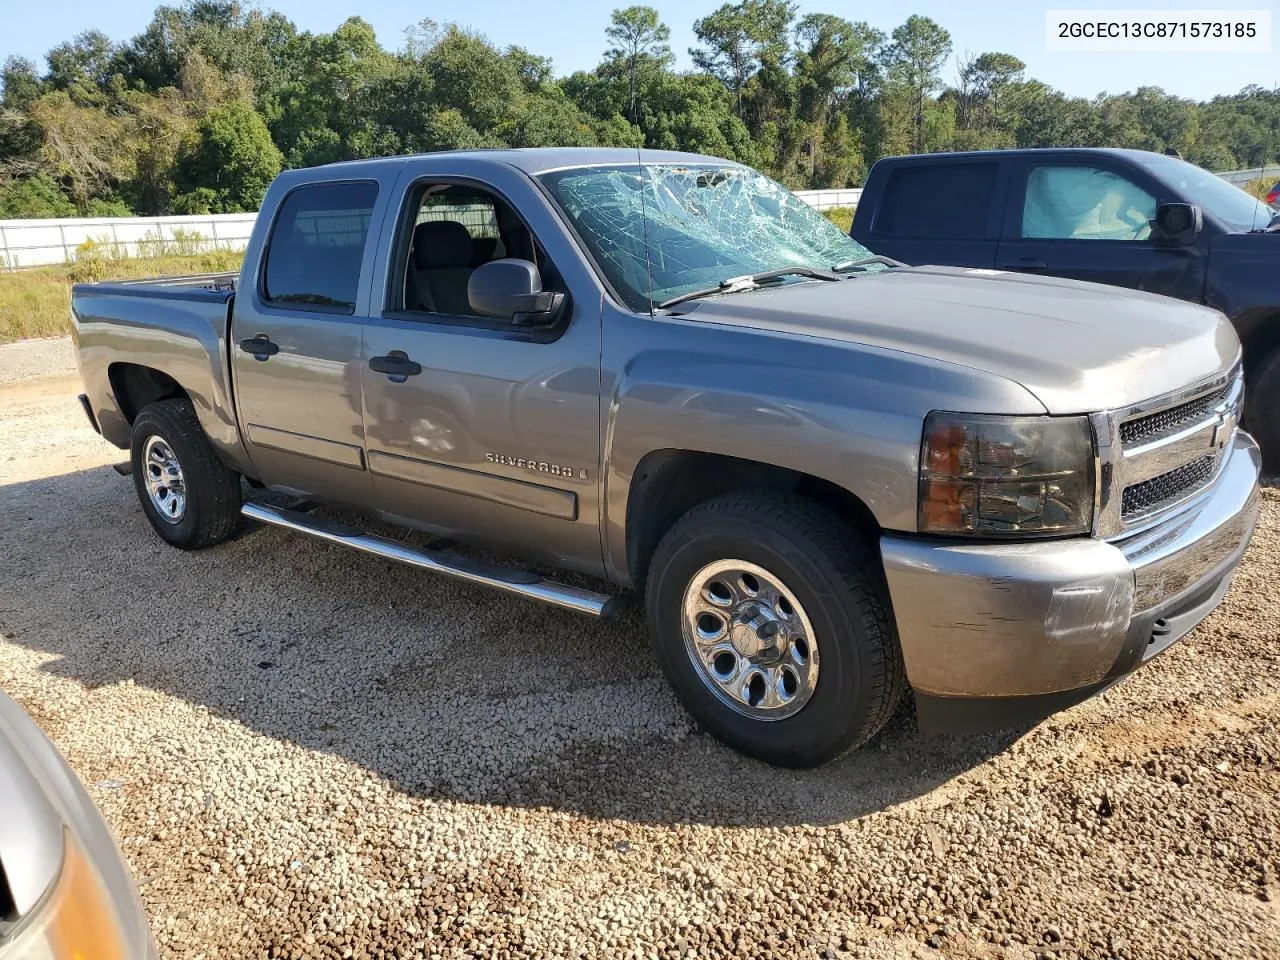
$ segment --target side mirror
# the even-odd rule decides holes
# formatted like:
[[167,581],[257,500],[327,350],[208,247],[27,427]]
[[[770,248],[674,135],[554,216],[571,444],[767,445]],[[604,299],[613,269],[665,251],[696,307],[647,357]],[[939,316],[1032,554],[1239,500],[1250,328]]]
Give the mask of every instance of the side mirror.
[[536,264],[526,260],[507,258],[484,263],[471,273],[467,288],[469,304],[476,313],[482,316],[507,320],[518,326],[546,326],[556,322],[566,297],[561,293],[543,291],[541,277]]
[[1203,227],[1203,216],[1201,208],[1194,204],[1178,202],[1160,204],[1157,208],[1153,236],[1157,242],[1173,246],[1187,245],[1193,242]]

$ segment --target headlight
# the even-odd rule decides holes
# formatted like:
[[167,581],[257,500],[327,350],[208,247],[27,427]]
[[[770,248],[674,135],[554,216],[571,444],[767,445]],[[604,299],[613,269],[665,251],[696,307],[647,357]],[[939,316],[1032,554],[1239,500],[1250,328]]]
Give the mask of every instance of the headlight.
[[64,859],[58,879],[44,899],[20,925],[12,942],[0,944],[0,954],[20,960],[135,960],[127,944],[128,940],[114,901],[103,878],[68,830],[65,835]]
[[932,412],[925,421],[920,474],[918,525],[921,533],[980,536],[1061,535],[1089,533],[1092,527],[1094,502],[1094,452],[1092,432],[1087,417],[995,416]]

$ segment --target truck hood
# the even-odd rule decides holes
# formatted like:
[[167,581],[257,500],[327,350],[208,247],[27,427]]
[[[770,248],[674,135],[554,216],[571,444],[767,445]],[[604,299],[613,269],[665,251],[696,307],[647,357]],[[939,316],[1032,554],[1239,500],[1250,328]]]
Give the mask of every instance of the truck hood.
[[733,325],[890,349],[975,368],[1022,384],[1054,415],[1122,408],[1185,387],[1231,368],[1240,354],[1235,330],[1220,312],[1198,305],[1116,287],[1002,271],[929,266],[856,274],[840,282],[805,282],[694,301],[680,308],[693,321]]

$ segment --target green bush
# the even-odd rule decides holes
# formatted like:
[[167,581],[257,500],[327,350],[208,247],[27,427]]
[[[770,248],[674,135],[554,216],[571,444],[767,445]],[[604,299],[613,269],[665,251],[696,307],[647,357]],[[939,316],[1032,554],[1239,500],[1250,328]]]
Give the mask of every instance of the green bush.
[[[265,120],[246,102],[232,101],[209,111],[198,124],[196,135],[185,144],[178,157],[174,178],[181,205],[187,212],[216,213],[253,211],[257,209],[268,186],[281,169],[282,155],[273,142]],[[207,204],[208,210],[194,210]]]
[[53,179],[44,173],[38,174],[0,186],[0,219],[73,217],[78,214],[75,207]]
[[110,198],[91,198],[88,202],[84,216],[91,217],[110,217],[114,218],[135,216],[133,211],[125,201],[117,197]]

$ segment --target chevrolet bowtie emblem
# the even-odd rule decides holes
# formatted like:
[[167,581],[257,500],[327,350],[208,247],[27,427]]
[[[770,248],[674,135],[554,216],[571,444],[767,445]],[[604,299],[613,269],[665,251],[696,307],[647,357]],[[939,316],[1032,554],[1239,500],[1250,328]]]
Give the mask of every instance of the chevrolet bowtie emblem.
[[1211,439],[1211,446],[1217,450],[1223,449],[1235,430],[1237,423],[1235,408],[1228,407],[1218,411],[1217,419]]

